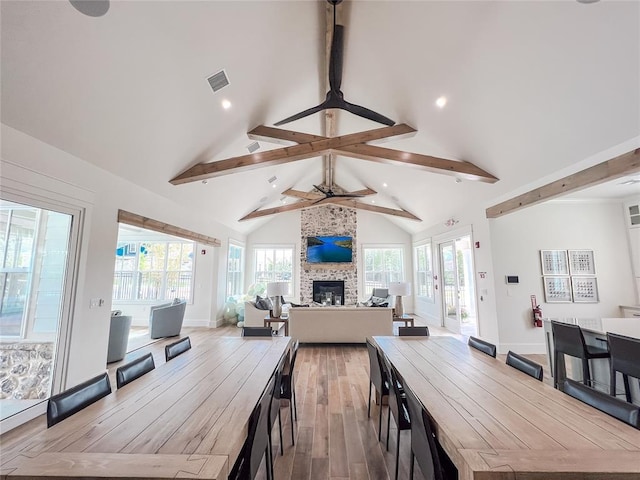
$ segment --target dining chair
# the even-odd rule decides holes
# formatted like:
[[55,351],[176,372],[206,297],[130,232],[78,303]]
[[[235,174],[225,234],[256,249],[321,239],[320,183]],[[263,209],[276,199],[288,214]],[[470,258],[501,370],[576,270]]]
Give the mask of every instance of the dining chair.
[[640,429],[640,407],[636,405],[629,403],[588,386],[570,379],[565,379],[563,392],[589,405],[634,427]]
[[371,403],[371,386],[373,385],[376,393],[379,397],[380,405],[379,411],[378,434],[378,440],[381,441],[381,433],[382,411],[383,397],[389,395],[389,385],[382,365],[382,361],[378,349],[366,339],[366,344],[368,351],[370,373],[368,408],[368,416],[370,419]]
[[116,380],[118,389],[126,385],[134,380],[155,369],[155,365],[152,353],[148,353],[120,367],[116,371]]
[[611,358],[610,363],[610,394],[616,396],[616,372],[620,372],[622,375],[625,393],[626,401],[630,403],[632,402],[629,376],[634,377],[638,380],[640,387],[640,339],[630,337],[618,334],[607,332],[607,339]]
[[106,372],[79,384],[65,391],[50,397],[47,406],[47,427],[49,428],[111,393],[111,386],[108,375]]
[[191,349],[191,345],[190,338],[187,336],[177,341],[165,346],[165,357],[166,361],[168,361],[187,351]]
[[564,384],[558,379],[560,362],[564,362],[564,354],[582,359],[583,380],[583,384],[587,385],[591,385],[591,379],[589,363],[589,359],[600,358],[610,358],[609,350],[586,344],[581,328],[577,325],[563,323],[551,320],[554,345],[554,364],[553,368],[554,382],[554,388],[558,388],[558,386]]
[[495,345],[473,336],[469,336],[468,345],[492,357],[496,358],[497,349]]
[[388,447],[390,432],[390,419],[393,414],[397,429],[396,453],[395,472],[395,480],[398,480],[400,436],[402,431],[411,429],[411,424],[406,396],[404,392],[404,383],[393,365],[392,365],[385,356],[385,366],[389,381],[389,392],[388,401],[389,409],[387,425],[387,430],[386,447],[388,451]]
[[272,460],[269,453],[269,431],[268,427],[270,410],[274,392],[276,380],[276,375],[272,375],[258,403],[250,415],[247,437],[243,446],[241,452],[228,477],[229,480],[253,480],[256,476],[263,458],[266,457],[266,476],[268,480],[273,480],[273,467]]
[[273,332],[271,327],[256,327],[246,326],[242,328],[242,337],[273,337]]
[[285,368],[286,356],[283,356],[275,371],[276,378],[273,396],[269,413],[269,453],[273,459],[272,438],[272,433],[276,418],[278,419],[279,428],[280,450],[281,455],[283,455],[283,436],[281,416],[280,407],[281,409],[281,395],[282,391],[281,387],[282,383],[282,376]]
[[281,380],[281,384],[280,399],[285,399],[289,401],[291,424],[291,433],[292,445],[295,445],[294,432],[294,415],[297,422],[297,408],[295,392],[294,370],[298,352],[299,342],[296,341],[292,350],[291,359],[289,367],[284,370]]
[[398,329],[399,336],[430,336],[429,330],[427,326],[400,326]]
[[435,437],[429,419],[423,406],[411,389],[405,383],[404,388],[406,396],[410,419],[411,439],[410,480],[413,480],[414,472],[414,464],[416,460],[423,474],[427,479],[434,480],[443,480],[446,478],[442,467]]
[[506,364],[517,369],[526,374],[540,381],[544,380],[543,379],[543,366],[533,361],[514,352],[509,351],[506,358]]

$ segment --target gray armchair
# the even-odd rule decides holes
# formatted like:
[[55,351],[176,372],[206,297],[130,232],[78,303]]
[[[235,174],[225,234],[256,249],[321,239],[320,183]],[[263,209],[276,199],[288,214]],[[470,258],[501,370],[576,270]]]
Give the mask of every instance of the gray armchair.
[[132,316],[124,316],[118,311],[111,315],[108,346],[107,363],[110,363],[122,360],[126,354],[129,334],[132,320]]
[[159,305],[150,307],[149,329],[150,331],[150,338],[154,339],[181,335],[180,334],[186,307],[186,301],[178,301],[180,302]]
[[382,306],[386,307],[391,305],[391,297],[388,292],[388,288],[374,288],[371,296],[365,303],[365,305],[370,306]]

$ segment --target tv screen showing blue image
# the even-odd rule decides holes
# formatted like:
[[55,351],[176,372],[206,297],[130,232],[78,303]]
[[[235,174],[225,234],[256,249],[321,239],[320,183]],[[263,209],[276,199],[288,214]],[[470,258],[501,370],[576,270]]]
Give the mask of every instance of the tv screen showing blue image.
[[352,237],[340,236],[315,236],[307,238],[307,262],[312,263],[335,263],[352,262]]

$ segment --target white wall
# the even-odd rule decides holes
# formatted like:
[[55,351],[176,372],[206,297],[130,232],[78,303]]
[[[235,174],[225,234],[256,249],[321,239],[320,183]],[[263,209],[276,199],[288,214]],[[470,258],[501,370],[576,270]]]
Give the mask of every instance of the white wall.
[[[69,387],[105,370],[114,265],[114,253],[118,234],[117,211],[122,209],[220,239],[224,242],[221,248],[205,247],[208,253],[203,257],[199,255],[196,264],[196,302],[188,308],[185,316],[186,324],[191,319],[199,321],[205,319],[214,324],[221,315],[224,298],[224,281],[219,281],[226,265],[226,241],[230,236],[242,240],[244,235],[229,229],[207,216],[206,207],[191,206],[186,208],[142,188],[125,179],[118,177],[12,128],[2,124],[2,184],[46,198],[61,198],[69,204],[83,208],[87,216],[82,233],[82,257],[78,274],[79,279],[72,321],[66,381],[63,387]],[[89,309],[91,298],[106,299],[103,307]]]
[[[543,329],[532,327],[530,295],[536,295],[545,317],[580,317],[587,318],[620,316],[619,305],[635,303],[634,279],[631,268],[629,244],[627,240],[625,220],[621,203],[569,203],[565,201],[554,201],[521,210],[490,221],[498,318],[501,351],[505,352],[509,349],[522,353],[545,353]],[[539,251],[543,249],[592,249],[594,253],[600,303],[545,303]],[[504,275],[519,275],[519,285],[505,285]]]

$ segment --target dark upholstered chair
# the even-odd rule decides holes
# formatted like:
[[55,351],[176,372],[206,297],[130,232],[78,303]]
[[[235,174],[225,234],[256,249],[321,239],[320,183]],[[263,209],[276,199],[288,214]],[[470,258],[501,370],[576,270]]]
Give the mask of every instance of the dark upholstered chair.
[[47,428],[51,427],[111,393],[111,386],[108,375],[106,372],[49,398],[47,409]]
[[605,393],[570,379],[565,379],[563,392],[593,407],[618,419],[636,428],[640,429],[640,407],[609,395]]
[[273,459],[272,438],[272,433],[276,418],[278,419],[279,428],[280,450],[281,455],[283,455],[283,436],[280,407],[281,409],[281,396],[282,390],[281,383],[287,357],[283,356],[274,374],[275,376],[275,383],[273,397],[269,413],[268,430],[269,428],[269,454]]
[[242,337],[272,337],[273,333],[271,327],[242,327]]
[[495,358],[497,353],[496,346],[490,343],[480,339],[476,337],[470,336],[468,341],[468,345],[486,354]]
[[366,343],[368,351],[370,371],[370,380],[368,406],[368,417],[370,417],[371,403],[371,385],[373,385],[375,392],[379,395],[380,405],[378,428],[378,439],[380,442],[381,436],[382,406],[382,398],[389,395],[389,386],[378,349],[367,340]]
[[411,445],[410,480],[413,480],[414,468],[414,464],[416,459],[423,474],[427,479],[434,480],[445,480],[447,477],[441,465],[441,461],[435,436],[431,427],[429,419],[424,408],[411,389],[405,384],[404,389],[409,410],[411,431]]
[[411,425],[408,407],[406,397],[404,390],[403,381],[391,363],[385,357],[385,371],[387,372],[389,381],[389,395],[388,399],[389,409],[387,428],[386,448],[388,450],[390,419],[392,414],[397,427],[397,433],[395,471],[395,480],[398,480],[399,458],[400,437],[401,431],[410,429]]
[[155,365],[152,353],[148,353],[120,367],[116,371],[116,380],[118,389],[147,373],[155,369]]
[[294,370],[299,346],[299,342],[297,340],[292,350],[291,356],[291,360],[288,367],[284,371],[281,380],[281,385],[280,398],[289,400],[291,424],[291,431],[292,445],[295,445],[294,432],[294,426],[293,419],[297,420],[297,408],[295,392]]
[[629,381],[629,376],[634,377],[640,381],[640,339],[630,337],[612,333],[607,333],[607,337],[611,359],[610,362],[610,394],[616,396],[616,371],[622,374],[626,399],[630,404],[632,400]]
[[519,370],[535,378],[540,381],[544,380],[543,379],[543,366],[529,359],[511,351],[509,351],[506,358],[506,364]]
[[399,336],[430,336],[429,330],[427,326],[400,326],[398,332]]
[[190,338],[187,336],[177,341],[165,346],[165,357],[166,361],[168,361],[187,351],[191,349],[191,345]]
[[252,413],[249,421],[248,434],[238,459],[234,465],[229,476],[229,480],[251,480],[255,478],[263,458],[266,454],[266,459],[267,479],[273,480],[273,467],[269,452],[269,415],[275,387],[276,379],[276,375],[273,375],[270,380],[258,403]]
[[108,345],[107,359],[107,363],[110,363],[122,360],[126,356],[128,340],[132,320],[132,316],[124,316],[119,313],[121,311],[117,311],[111,315]]
[[583,378],[583,382],[586,386],[591,384],[589,360],[596,358],[610,358],[608,350],[586,344],[581,328],[577,325],[568,324],[552,321],[552,329],[554,341],[554,387],[556,388],[563,383],[558,379],[560,362],[564,362],[564,354],[582,359]]

